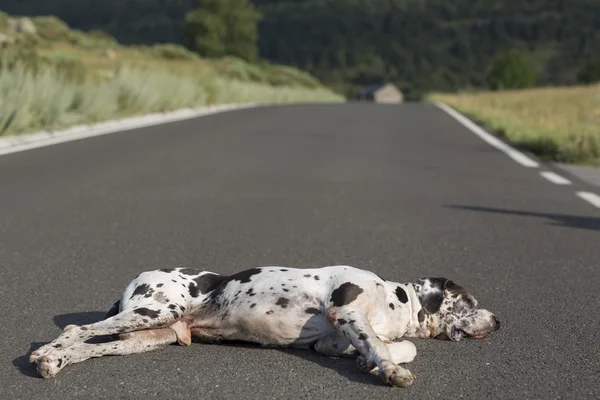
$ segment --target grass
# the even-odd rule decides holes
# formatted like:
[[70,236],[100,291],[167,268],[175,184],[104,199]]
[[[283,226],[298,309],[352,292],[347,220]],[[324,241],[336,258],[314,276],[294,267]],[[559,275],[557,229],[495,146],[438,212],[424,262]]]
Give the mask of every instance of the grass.
[[428,99],[442,102],[483,123],[488,127],[518,147],[532,152],[542,159],[575,164],[600,165],[600,85],[504,91],[452,94],[433,94]]
[[76,124],[93,122],[153,112],[163,112],[189,107],[197,107],[214,104],[259,102],[274,103],[324,101],[341,101],[340,97],[325,88],[316,89],[289,87],[277,87],[249,82],[243,82],[219,77],[183,76],[164,71],[152,69],[123,68],[101,82],[76,83],[59,70],[51,67],[44,67],[37,71],[18,64],[11,69],[0,69],[0,134],[19,134],[43,129],[48,130],[62,128]]
[[[71,29],[56,17],[34,17],[33,21],[37,29],[35,36],[18,36],[16,43],[0,51],[0,135],[27,133],[38,130],[53,130],[73,125],[154,112],[161,112],[190,107],[229,103],[267,103],[344,101],[343,97],[334,93],[308,74],[292,68],[263,62],[252,64],[236,58],[206,59],[180,46],[172,44],[159,44],[152,46],[122,46],[115,39],[100,31],[83,32]],[[0,12],[0,34],[7,27],[10,16]]]

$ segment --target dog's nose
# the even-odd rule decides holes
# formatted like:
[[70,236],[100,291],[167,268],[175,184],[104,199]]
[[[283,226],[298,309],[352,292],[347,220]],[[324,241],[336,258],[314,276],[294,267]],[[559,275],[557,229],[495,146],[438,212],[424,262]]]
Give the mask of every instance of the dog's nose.
[[500,321],[495,317],[497,316],[492,316],[493,320],[494,330],[498,330],[499,329],[501,325]]

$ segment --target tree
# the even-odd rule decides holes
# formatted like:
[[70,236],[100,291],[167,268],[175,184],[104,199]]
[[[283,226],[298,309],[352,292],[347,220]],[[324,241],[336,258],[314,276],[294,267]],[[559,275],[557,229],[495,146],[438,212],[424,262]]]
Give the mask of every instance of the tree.
[[493,90],[530,88],[534,86],[536,81],[534,68],[528,62],[519,50],[514,49],[510,49],[498,53],[492,60],[488,69],[486,79],[489,87]]
[[186,14],[184,29],[185,43],[187,47],[203,56],[210,57],[236,56],[249,61],[253,61],[257,58],[258,50],[257,40],[258,42],[257,24],[261,17],[252,3],[248,0],[197,0],[197,8]]
[[577,81],[581,83],[588,84],[594,83],[596,82],[600,82],[600,57],[588,60],[583,66],[581,70],[577,73]]

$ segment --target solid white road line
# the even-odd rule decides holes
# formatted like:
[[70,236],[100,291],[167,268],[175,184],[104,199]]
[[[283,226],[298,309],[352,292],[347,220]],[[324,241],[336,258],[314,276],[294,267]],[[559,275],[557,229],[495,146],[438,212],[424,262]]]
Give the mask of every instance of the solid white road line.
[[543,171],[539,174],[551,182],[556,184],[559,185],[569,185],[573,182],[553,172],[547,171]]
[[62,131],[50,132],[41,132],[23,135],[13,135],[0,137],[0,156],[8,154],[85,138],[135,129],[194,118],[206,115],[214,114],[230,110],[256,107],[258,104],[228,104],[212,106],[196,109],[183,109],[165,113],[156,113],[116,120],[112,120],[90,125],[85,125],[75,126]]
[[523,166],[531,168],[538,168],[540,164],[521,153],[487,132],[467,118],[450,107],[442,103],[435,103],[437,107],[444,111],[468,129],[492,146],[501,151]]
[[579,197],[585,200],[594,206],[598,208],[600,208],[600,196],[599,196],[594,193],[581,191],[576,193],[578,197]]

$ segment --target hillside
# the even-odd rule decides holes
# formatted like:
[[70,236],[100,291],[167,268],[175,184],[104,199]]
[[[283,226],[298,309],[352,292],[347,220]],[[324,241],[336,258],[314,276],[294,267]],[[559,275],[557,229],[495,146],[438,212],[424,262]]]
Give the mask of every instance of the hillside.
[[72,29],[56,17],[14,18],[0,11],[0,119],[0,134],[28,132],[37,129],[48,129],[152,112],[162,112],[188,107],[240,102],[341,101],[341,97],[333,93],[308,74],[293,68],[267,63],[251,64],[235,58],[204,59],[180,46],[172,44],[163,44],[148,46],[126,46],[102,31],[85,32]]
[[[600,53],[600,0],[500,0],[492,2],[481,0],[327,0],[254,0],[263,15],[259,27],[261,56],[271,61],[295,66],[308,71],[326,83],[349,93],[359,85],[381,80],[392,80],[414,96],[429,91],[444,91],[485,86],[484,79],[487,64],[495,53],[508,47],[515,47],[524,51],[535,66],[539,85],[574,83],[577,72],[587,58]],[[159,0],[30,0],[26,3],[16,0],[4,0],[1,7],[13,13],[34,14],[55,14],[81,29],[102,28],[126,43],[149,43],[159,41],[182,42],[181,28],[184,15],[194,5],[194,0],[174,0],[166,2]]]

